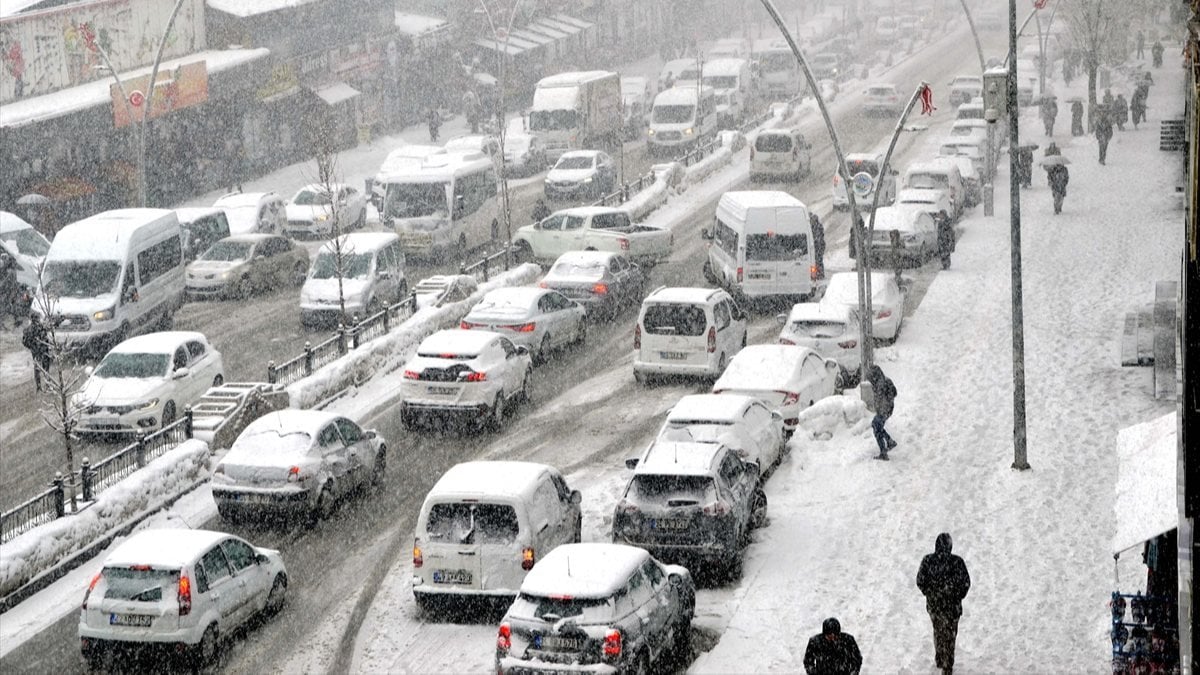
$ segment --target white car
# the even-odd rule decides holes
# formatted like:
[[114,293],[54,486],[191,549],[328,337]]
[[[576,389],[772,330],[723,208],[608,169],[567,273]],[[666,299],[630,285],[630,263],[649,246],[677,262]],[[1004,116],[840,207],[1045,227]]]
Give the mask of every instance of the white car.
[[416,308],[435,307],[440,307],[447,304],[465,300],[475,293],[477,289],[477,283],[473,276],[467,275],[434,275],[421,280],[412,290],[416,298]]
[[87,434],[129,434],[154,431],[169,425],[183,415],[185,408],[197,400],[211,387],[224,383],[222,356],[199,332],[173,331],[152,333],[128,339],[113,347],[95,368],[85,368],[88,377],[80,391],[74,395],[73,403],[80,411],[78,431]]
[[605,152],[593,150],[577,150],[563,153],[544,178],[544,194],[549,199],[562,199],[578,197],[600,197],[614,190],[617,182],[617,170],[612,158]]
[[438,331],[421,342],[415,356],[404,365],[401,387],[401,423],[407,429],[415,428],[420,420],[425,417],[451,415],[488,425],[497,430],[503,426],[506,413],[511,405],[528,401],[531,393],[532,360],[526,348],[517,346],[505,336],[490,331],[451,329]]
[[863,115],[893,115],[898,116],[903,111],[904,103],[901,99],[899,93],[894,85],[888,84],[875,83],[870,85],[863,91],[864,99],[861,107]]
[[796,303],[788,314],[780,314],[777,318],[782,326],[778,340],[779,344],[806,347],[825,357],[836,361],[841,367],[841,389],[852,385],[856,380],[860,368],[862,335],[858,311],[842,306],[824,305],[814,302]]
[[781,177],[787,180],[798,180],[803,176],[811,172],[812,166],[810,151],[812,147],[798,128],[788,129],[765,129],[756,136],[750,148],[750,175],[751,183]]
[[224,195],[216,200],[212,206],[225,210],[231,235],[258,233],[278,234],[283,232],[286,225],[286,208],[284,200],[274,192],[263,192],[247,193],[235,192]]
[[[872,322],[872,335],[875,339],[894,342],[898,335],[902,325],[905,306],[905,294],[897,283],[894,274],[890,272],[872,272],[870,286],[871,290]],[[858,289],[858,274],[854,272],[841,272],[831,275],[820,304],[828,308],[846,307],[855,310],[859,310]]]
[[732,357],[746,345],[748,320],[726,290],[705,288],[674,288],[660,287],[644,299],[634,331],[634,378],[640,384],[659,376],[719,377]]
[[443,147],[447,153],[467,153],[474,152],[481,153],[497,161],[501,152],[498,137],[488,134],[471,134],[457,137],[446,142]]
[[656,436],[656,441],[683,443],[721,443],[735,450],[743,460],[757,465],[762,476],[778,463],[785,449],[782,418],[770,410],[765,403],[752,396],[733,394],[695,394],[682,397],[669,411],[666,420]]
[[90,671],[114,670],[108,662],[110,657],[133,647],[155,647],[184,656],[194,670],[216,663],[221,639],[264,615],[277,613],[285,603],[289,574],[277,550],[255,547],[237,536],[221,532],[186,529],[146,529],[133,534],[108,554],[99,573],[92,578],[83,599],[78,626],[81,653]]
[[941,212],[945,212],[948,216],[953,213],[953,206],[949,197],[944,190],[933,188],[906,188],[899,191],[894,207],[925,212],[935,217]]
[[364,430],[350,420],[325,411],[287,409],[266,414],[248,425],[216,467],[212,481],[212,493],[221,517],[232,522],[248,516],[304,514],[322,518],[330,516],[338,500],[364,487],[382,485],[386,469],[386,441],[373,430]]
[[587,312],[582,305],[553,290],[537,287],[505,287],[489,291],[471,310],[460,323],[460,329],[493,331],[505,335],[516,345],[524,347],[532,353],[535,365],[545,363],[553,350],[568,346],[582,344],[586,335],[585,317]]
[[981,119],[958,119],[953,122],[950,131],[950,136],[954,138],[976,138],[985,144],[988,136],[988,121]]
[[[884,206],[891,204],[895,200],[897,171],[889,166],[887,174],[880,178],[880,169],[883,163],[883,154],[871,153],[849,153],[845,157],[851,183],[861,187],[855,192],[856,205],[860,211],[869,210],[873,202],[875,190],[882,184],[879,205]],[[835,210],[848,209],[849,205],[846,187],[842,183],[838,167],[834,167],[832,185],[832,201]]]
[[544,143],[539,137],[525,133],[516,133],[510,132],[506,135],[504,144],[505,172],[508,177],[525,177],[533,175],[545,170],[548,162]]
[[822,399],[835,393],[840,372],[839,363],[805,347],[766,344],[748,346],[736,355],[722,376],[714,384],[712,393],[722,395],[731,394],[751,396],[761,401],[782,417],[784,434],[790,436],[796,429],[800,412]]
[[948,96],[948,101],[952,105],[970,102],[974,98],[982,95],[983,84],[982,77],[977,75],[963,75],[955,77],[948,85],[950,89]]
[[366,224],[366,196],[354,188],[341,184],[310,184],[298,190],[286,206],[287,221],[285,231],[292,236],[328,236],[333,234],[335,222],[341,233],[350,229],[361,229]]

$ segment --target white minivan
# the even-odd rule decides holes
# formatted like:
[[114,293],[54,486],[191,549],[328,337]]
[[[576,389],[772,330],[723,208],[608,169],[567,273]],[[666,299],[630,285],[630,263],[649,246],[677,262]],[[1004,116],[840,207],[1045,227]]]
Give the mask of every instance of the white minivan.
[[581,541],[581,494],[570,489],[558,470],[545,464],[520,461],[471,461],[454,465],[439,479],[424,499],[414,530],[412,588],[417,605],[430,612],[440,599],[452,601],[468,597],[493,597],[513,599],[530,569],[557,546]]
[[650,154],[669,154],[675,151],[685,151],[696,145],[698,141],[715,133],[717,129],[716,97],[711,87],[677,86],[660,92],[655,98],[651,112],[651,123],[647,132]]
[[184,303],[185,285],[181,230],[175,211],[164,209],[133,208],[106,211],[68,225],[58,232],[46,255],[42,284],[50,300],[50,307],[43,306],[40,292],[33,308],[42,315],[61,316],[56,335],[72,349],[103,355],[110,348],[131,336],[157,326],[169,328],[175,311]]
[[949,214],[952,220],[957,221],[961,216],[965,208],[966,194],[966,184],[958,167],[954,162],[943,160],[917,162],[909,165],[904,176],[904,188],[922,188],[943,190],[949,196],[953,212]]
[[744,118],[750,106],[751,84],[750,62],[742,58],[718,58],[703,64],[702,85],[713,88],[716,98],[716,111],[719,124],[724,128],[735,128]]
[[339,272],[337,247],[334,240],[324,243],[313,262],[300,294],[301,324],[306,325],[339,322],[343,296],[346,314],[363,318],[401,300],[407,295],[406,266],[400,238],[395,233],[356,232],[340,236],[342,264]]
[[725,290],[706,288],[674,288],[660,287],[645,298],[635,325],[633,370],[635,379],[640,385],[657,376],[686,376],[716,378],[721,375],[730,360],[747,344],[747,317]]
[[713,229],[701,232],[710,242],[704,272],[707,279],[728,289],[737,296],[752,299],[774,296],[810,296],[814,289],[815,262],[811,244],[812,234],[809,212],[806,205],[787,193],[780,191],[736,191],[724,193],[718,202]]

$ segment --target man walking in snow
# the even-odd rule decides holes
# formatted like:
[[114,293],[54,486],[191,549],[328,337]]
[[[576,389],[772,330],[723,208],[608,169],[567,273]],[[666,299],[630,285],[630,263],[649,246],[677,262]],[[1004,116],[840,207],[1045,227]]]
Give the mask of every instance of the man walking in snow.
[[862,656],[855,640],[851,634],[841,632],[839,621],[835,618],[828,618],[823,622],[822,633],[810,638],[804,655],[804,666],[808,675],[857,675],[862,665]]
[[958,623],[962,613],[962,602],[970,588],[970,577],[962,557],[952,554],[952,540],[949,533],[940,533],[935,540],[935,552],[923,557],[916,580],[916,584],[927,600],[927,608],[933,628],[936,666],[941,669],[944,675],[950,675],[953,671]]
[[1112,122],[1109,109],[1102,105],[1098,107],[1094,122],[1094,132],[1098,142],[1099,156],[1099,164],[1105,165],[1108,144],[1113,135]]
[[875,416],[872,421],[872,427],[880,452],[876,459],[888,461],[888,451],[895,448],[898,444],[890,436],[884,427],[888,418],[893,414],[894,402],[897,392],[893,382],[886,376],[878,365],[874,365],[869,369],[867,377],[872,386]]
[[824,278],[824,257],[826,245],[823,225],[816,213],[810,211],[810,224],[812,232],[814,261],[817,272],[817,278]]

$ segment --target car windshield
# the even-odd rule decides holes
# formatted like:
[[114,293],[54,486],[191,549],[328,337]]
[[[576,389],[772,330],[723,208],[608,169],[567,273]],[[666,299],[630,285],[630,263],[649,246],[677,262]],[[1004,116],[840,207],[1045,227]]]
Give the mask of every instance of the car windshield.
[[524,618],[549,619],[575,618],[577,623],[594,624],[607,622],[613,615],[613,603],[611,598],[576,598],[565,595],[551,598],[520,593],[508,611],[511,616]]
[[783,261],[796,259],[807,254],[807,238],[806,234],[783,235],[767,233],[765,234],[751,234],[746,237],[746,259],[760,261]]
[[554,168],[559,169],[573,170],[578,169],[588,169],[593,167],[593,158],[589,156],[569,156],[560,158]]
[[578,124],[578,113],[573,110],[562,109],[549,111],[531,111],[529,115],[529,127],[531,131],[544,131],[567,130],[575,128]]
[[344,279],[349,278],[366,278],[370,271],[372,255],[368,253],[356,254],[351,252],[342,254],[341,274],[339,276],[338,256],[333,252],[323,251],[317,257],[312,267],[310,278],[315,279],[332,279],[340,276]]
[[919,189],[923,188],[928,189],[949,189],[949,181],[947,176],[943,174],[921,172],[909,174],[908,187]]
[[706,76],[703,80],[703,85],[718,89],[735,89],[738,85],[738,76]]
[[878,166],[874,161],[866,160],[847,160],[847,168],[852,176],[861,172],[865,172],[873,176],[878,174]]
[[792,148],[792,141],[790,136],[783,134],[760,134],[755,141],[755,149],[757,152],[780,153],[790,152]]
[[515,541],[519,534],[519,521],[515,510],[511,505],[480,503],[440,503],[432,505],[429,513],[426,532],[431,541],[465,544],[506,544]]
[[629,495],[640,501],[673,505],[696,504],[706,504],[716,501],[717,494],[712,478],[706,475],[641,474],[634,477],[629,489]]
[[209,261],[239,261],[248,259],[252,248],[254,244],[248,242],[226,241],[220,241],[214,244],[201,255],[199,259]]
[[24,228],[0,234],[0,239],[13,245],[19,254],[35,257],[44,257],[49,249],[49,242],[32,228]]
[[846,323],[837,321],[800,320],[791,323],[791,331],[796,335],[801,337],[818,338],[830,338],[839,337],[845,334],[846,330]]
[[447,182],[416,182],[414,183],[389,183],[386,188],[384,204],[384,217],[393,218],[414,218],[448,214]]
[[648,306],[645,311],[642,323],[646,332],[655,335],[701,336],[708,325],[703,308],[693,305],[661,304],[656,303]]
[[165,594],[173,599],[178,585],[179,577],[179,570],[169,570],[149,569],[143,566],[127,567],[105,567],[101,573],[106,583],[105,599],[139,602],[157,602],[162,600]]
[[655,105],[652,111],[652,121],[656,123],[685,123],[689,122],[693,119],[695,106],[691,105]]
[[95,376],[108,379],[117,378],[153,378],[166,376],[169,359],[169,354],[153,353],[124,353],[115,352],[107,354],[95,370]]
[[765,72],[773,72],[789,70],[796,68],[797,64],[795,57],[790,53],[779,52],[765,55],[761,60],[761,69]]
[[297,193],[293,199],[294,205],[309,206],[318,206],[329,205],[331,202],[330,193],[323,190],[316,190],[306,189]]
[[588,262],[566,261],[556,263],[550,271],[550,275],[558,278],[596,280],[602,278],[607,267],[604,262]]
[[119,261],[97,260],[71,261],[50,261],[46,263],[43,274],[43,283],[51,295],[65,297],[94,297],[114,291],[118,282],[122,266]]

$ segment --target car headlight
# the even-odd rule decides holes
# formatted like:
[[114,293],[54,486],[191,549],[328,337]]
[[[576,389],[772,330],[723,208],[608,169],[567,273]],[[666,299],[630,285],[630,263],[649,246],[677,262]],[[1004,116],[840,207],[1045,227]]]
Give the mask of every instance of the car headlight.
[[96,321],[103,321],[112,320],[115,308],[114,306],[106,309],[95,312],[92,316],[92,319]]
[[655,130],[653,129],[648,129],[647,133],[648,133],[649,136],[651,136],[655,135]]
[[593,182],[593,177],[588,177],[581,181],[585,184],[589,184]]
[[330,218],[330,214],[326,213],[316,214],[314,220],[317,222],[324,222]]
[[153,398],[141,403],[135,404],[134,409],[140,411],[148,410],[153,408],[157,406],[159,402],[159,398]]
[[552,182],[550,178],[548,177],[544,179],[544,183],[546,184],[550,184]]
[[218,278],[222,280],[227,280],[232,274],[232,270],[226,270],[219,273]]
[[692,135],[694,132],[693,128],[688,128],[683,132],[687,135]]

